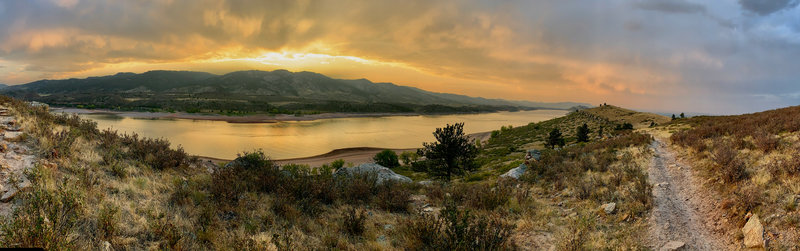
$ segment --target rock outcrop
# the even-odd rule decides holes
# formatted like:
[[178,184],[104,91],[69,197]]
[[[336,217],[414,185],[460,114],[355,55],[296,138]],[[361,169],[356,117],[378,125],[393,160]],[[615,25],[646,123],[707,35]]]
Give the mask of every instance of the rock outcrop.
[[388,181],[408,183],[412,182],[412,180],[406,176],[400,175],[394,172],[388,168],[382,166],[374,163],[367,163],[354,167],[344,167],[337,170],[334,174],[336,177],[340,177],[345,176],[350,177],[355,174],[366,175],[375,175],[377,180],[378,185]]
[[527,166],[524,164],[520,164],[520,166],[513,168],[499,177],[504,178],[508,178],[519,179],[522,175],[527,169]]

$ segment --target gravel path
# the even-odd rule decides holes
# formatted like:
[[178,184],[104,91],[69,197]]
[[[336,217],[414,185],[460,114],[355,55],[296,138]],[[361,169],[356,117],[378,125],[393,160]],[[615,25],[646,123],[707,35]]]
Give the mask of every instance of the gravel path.
[[737,247],[724,244],[720,237],[710,230],[704,222],[709,218],[705,213],[710,206],[706,200],[707,196],[702,195],[706,192],[697,183],[689,167],[681,165],[676,159],[675,154],[666,145],[663,139],[656,139],[650,146],[654,153],[654,158],[648,170],[650,181],[653,185],[654,206],[649,217],[650,228],[649,233],[649,246],[655,250],[670,250],[669,246],[675,247],[684,244],[683,250],[730,250]]

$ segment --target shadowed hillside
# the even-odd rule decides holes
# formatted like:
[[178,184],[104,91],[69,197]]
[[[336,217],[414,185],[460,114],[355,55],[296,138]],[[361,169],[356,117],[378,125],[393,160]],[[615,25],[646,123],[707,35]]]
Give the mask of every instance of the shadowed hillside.
[[199,72],[175,71],[151,71],[139,74],[121,73],[115,75],[82,79],[52,80],[43,80],[2,89],[2,93],[16,97],[61,106],[123,110],[203,112],[243,115],[257,113],[305,114],[327,112],[343,112],[450,113],[529,109],[566,109],[585,104],[571,103],[540,103],[471,97],[461,95],[431,92],[411,87],[401,86],[390,83],[373,83],[366,79],[352,80],[334,79],[314,72],[291,72],[284,70],[269,71],[239,71],[221,75]]

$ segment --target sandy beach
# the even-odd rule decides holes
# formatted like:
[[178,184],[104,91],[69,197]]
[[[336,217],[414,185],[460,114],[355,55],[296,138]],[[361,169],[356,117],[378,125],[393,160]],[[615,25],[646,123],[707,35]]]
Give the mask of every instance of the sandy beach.
[[[281,159],[274,160],[278,165],[293,164],[299,164],[308,165],[312,167],[316,167],[335,161],[333,160],[342,159],[347,163],[351,163],[355,165],[374,162],[372,158],[379,152],[384,150],[387,148],[361,147],[356,147],[354,148],[350,148],[336,149],[324,154],[299,158]],[[481,132],[467,135],[473,140],[479,139],[483,142],[487,141],[492,133],[490,132]],[[229,159],[223,159],[200,156],[197,156],[202,160],[211,161],[215,163],[226,163],[232,161]],[[403,152],[408,151],[415,152],[418,148],[408,148],[404,149],[389,149],[394,151],[399,155]]]

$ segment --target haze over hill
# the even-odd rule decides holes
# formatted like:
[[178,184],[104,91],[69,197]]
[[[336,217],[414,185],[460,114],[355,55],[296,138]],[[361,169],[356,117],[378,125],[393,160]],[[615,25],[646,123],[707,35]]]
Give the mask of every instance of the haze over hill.
[[[376,111],[395,112],[409,112],[429,109],[445,112],[451,110],[476,111],[530,109],[542,108],[549,109],[568,109],[578,106],[588,106],[588,104],[570,102],[552,103],[490,99],[453,94],[431,92],[412,87],[402,86],[389,83],[375,83],[365,79],[348,80],[331,78],[321,74],[310,72],[290,72],[285,70],[265,71],[239,71],[221,75],[202,72],[182,71],[149,71],[141,74],[131,73],[120,73],[113,75],[80,79],[50,80],[41,80],[4,89],[2,93],[27,99],[65,106],[86,105],[109,108],[132,109],[139,107],[164,108],[182,110],[183,105],[170,106],[189,100],[194,105],[210,101],[219,102],[249,103],[254,106],[269,106],[274,109],[284,109],[288,111],[311,110],[322,112],[336,111],[357,112],[362,108],[350,110],[346,106],[327,110],[323,107],[330,106],[333,101],[358,106],[369,105],[379,107]],[[246,112],[258,111],[251,109]]]

